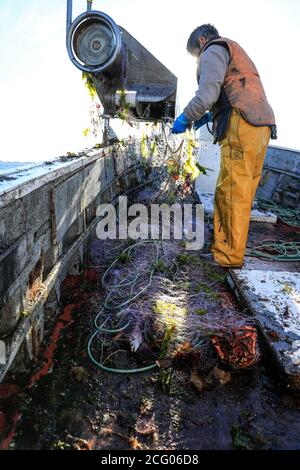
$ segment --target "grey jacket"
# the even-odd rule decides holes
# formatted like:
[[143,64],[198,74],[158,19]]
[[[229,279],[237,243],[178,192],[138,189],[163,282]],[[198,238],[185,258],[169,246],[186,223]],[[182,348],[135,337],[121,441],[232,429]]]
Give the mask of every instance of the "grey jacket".
[[199,86],[195,95],[184,109],[185,116],[191,121],[197,120],[217,102],[222,84],[223,84],[230,58],[229,52],[223,46],[217,45],[211,45],[200,57],[197,72]]

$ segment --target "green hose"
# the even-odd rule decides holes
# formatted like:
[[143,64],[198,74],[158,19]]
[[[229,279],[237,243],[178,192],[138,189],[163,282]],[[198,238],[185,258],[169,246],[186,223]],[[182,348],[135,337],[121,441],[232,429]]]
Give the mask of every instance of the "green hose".
[[258,257],[274,261],[284,261],[295,262],[300,261],[300,242],[281,242],[265,240],[260,244],[253,247],[247,249],[246,254],[248,256]]
[[119,286],[126,287],[132,284],[129,296],[124,302],[118,303],[116,302],[114,306],[108,304],[108,300],[111,296],[111,293],[108,294],[104,302],[104,308],[97,315],[94,322],[95,330],[90,337],[88,343],[87,348],[88,356],[95,365],[105,371],[113,373],[126,374],[131,374],[145,372],[153,369],[157,367],[156,363],[140,368],[130,369],[117,369],[105,366],[104,364],[96,360],[92,352],[92,344],[97,335],[102,333],[109,334],[115,334],[126,330],[131,323],[131,319],[128,320],[124,326],[115,328],[104,328],[104,326],[110,318],[108,316],[99,327],[98,322],[99,317],[103,314],[104,310],[117,311],[116,313],[116,317],[121,317],[124,313],[123,308],[128,305],[142,295],[151,285],[154,273],[154,266],[158,259],[158,243],[154,240],[143,240],[132,245],[125,249],[118,258],[113,261],[104,273],[102,277],[102,285],[105,286],[106,282],[106,278],[111,270],[116,264],[121,256],[128,253],[129,254],[135,247],[150,243],[155,243],[155,259],[151,266],[149,277],[149,282],[133,296],[132,295],[134,284],[138,280],[139,275],[136,276],[133,281],[127,283],[123,281],[120,282]]
[[259,207],[264,210],[270,211],[276,215],[282,222],[290,226],[296,227],[300,227],[300,211],[295,209],[285,208],[279,205],[273,201],[269,199],[258,197],[257,199]]
[[99,362],[95,359],[91,350],[92,343],[95,338],[99,332],[100,331],[96,330],[89,339],[87,349],[88,354],[92,362],[98,367],[107,372],[113,373],[124,374],[131,374],[145,372],[153,369],[157,367],[156,363],[141,368],[129,369],[117,369],[105,366],[101,363]]

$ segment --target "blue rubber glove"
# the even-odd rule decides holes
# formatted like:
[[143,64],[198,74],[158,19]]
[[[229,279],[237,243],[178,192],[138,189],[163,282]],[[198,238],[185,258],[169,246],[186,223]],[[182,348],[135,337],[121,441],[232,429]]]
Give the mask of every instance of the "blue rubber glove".
[[188,127],[190,123],[190,122],[183,113],[175,120],[175,121],[171,130],[171,131],[173,134],[177,134],[184,133]]
[[194,129],[197,130],[207,123],[212,121],[213,119],[212,113],[210,112],[206,112],[200,119],[195,121],[194,124]]

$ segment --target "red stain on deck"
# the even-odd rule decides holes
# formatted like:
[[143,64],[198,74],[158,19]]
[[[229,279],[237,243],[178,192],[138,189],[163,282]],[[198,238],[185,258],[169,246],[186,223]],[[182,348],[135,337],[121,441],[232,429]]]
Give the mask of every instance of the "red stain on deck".
[[[99,273],[93,269],[86,269],[83,276],[68,275],[61,285],[61,294],[71,294],[76,303],[69,304],[64,309],[55,326],[48,346],[44,354],[45,361],[41,369],[36,372],[29,380],[28,390],[38,381],[49,373],[54,361],[54,355],[58,345],[58,342],[61,337],[62,331],[73,322],[72,316],[74,308],[78,307],[90,296],[89,292],[83,292],[80,288],[84,281],[92,284],[98,282],[99,278]],[[21,413],[15,411],[13,415],[8,416],[4,411],[0,411],[0,450],[7,449],[15,437],[17,424],[21,417]],[[20,392],[20,387],[14,384],[0,384],[0,401],[4,402]],[[92,441],[91,449],[94,443]]]
[[[89,284],[95,284],[99,281],[100,277],[99,273],[96,269],[90,268],[89,269],[85,269],[82,275],[69,275],[62,283],[60,288],[62,296],[76,290],[81,288],[84,282],[86,282]],[[85,292],[81,291],[81,295]]]
[[6,400],[10,398],[14,395],[15,395],[20,391],[19,386],[18,386],[14,384],[0,384],[0,400]]
[[86,269],[84,273],[84,278],[87,282],[92,283],[97,283],[99,280],[100,276],[99,272],[94,269]]
[[65,292],[65,291],[70,289],[72,290],[79,287],[82,283],[82,276],[76,275],[68,275],[61,284],[60,289],[61,293]]
[[[10,420],[9,425],[7,425],[6,423],[6,419],[3,413],[1,413],[0,411],[0,450],[4,450],[8,448],[14,438],[16,434],[16,428],[17,424],[21,417],[21,414],[17,411]],[[2,430],[1,421],[1,415],[3,414],[2,421],[3,428]],[[2,441],[2,436],[4,437]],[[8,427],[9,426],[9,429],[7,429]]]
[[[16,425],[21,416],[18,412],[15,412],[12,417],[10,415],[9,419],[4,412],[5,411],[0,411],[0,450],[7,449],[14,438],[15,434]],[[11,398],[19,393],[20,389],[17,385],[13,384],[0,384],[0,401],[4,402]]]
[[71,304],[66,306],[55,327],[49,344],[44,356],[46,360],[43,366],[37,373],[32,376],[28,387],[30,388],[42,377],[48,374],[50,369],[53,365],[54,353],[57,347],[58,342],[60,338],[62,330],[68,326],[72,321],[72,312],[76,304]]
[[[46,359],[42,368],[30,378],[28,388],[30,389],[36,382],[49,373],[49,371],[53,364],[54,354],[63,329],[67,327],[72,321],[72,314],[75,304],[70,304],[65,307],[55,327],[49,344],[44,356]],[[9,426],[7,423],[8,419],[3,412],[0,412],[0,449],[2,450],[7,449],[14,438],[16,433],[16,426],[22,415],[17,411],[9,420]],[[8,384],[0,385],[0,398],[5,399],[9,398],[14,394],[18,393],[19,389],[18,385]]]

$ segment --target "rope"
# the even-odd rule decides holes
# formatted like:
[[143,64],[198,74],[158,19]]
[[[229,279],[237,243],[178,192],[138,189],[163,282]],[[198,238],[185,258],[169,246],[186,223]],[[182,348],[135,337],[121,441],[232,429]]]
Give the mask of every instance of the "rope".
[[300,242],[280,242],[269,240],[271,241],[267,240],[254,247],[247,249],[246,252],[247,256],[258,257],[263,258],[268,260],[279,261],[300,261]]
[[273,212],[282,222],[290,226],[296,227],[300,227],[300,211],[296,209],[284,208],[273,201],[269,199],[258,197],[257,199],[259,207],[262,209]]

